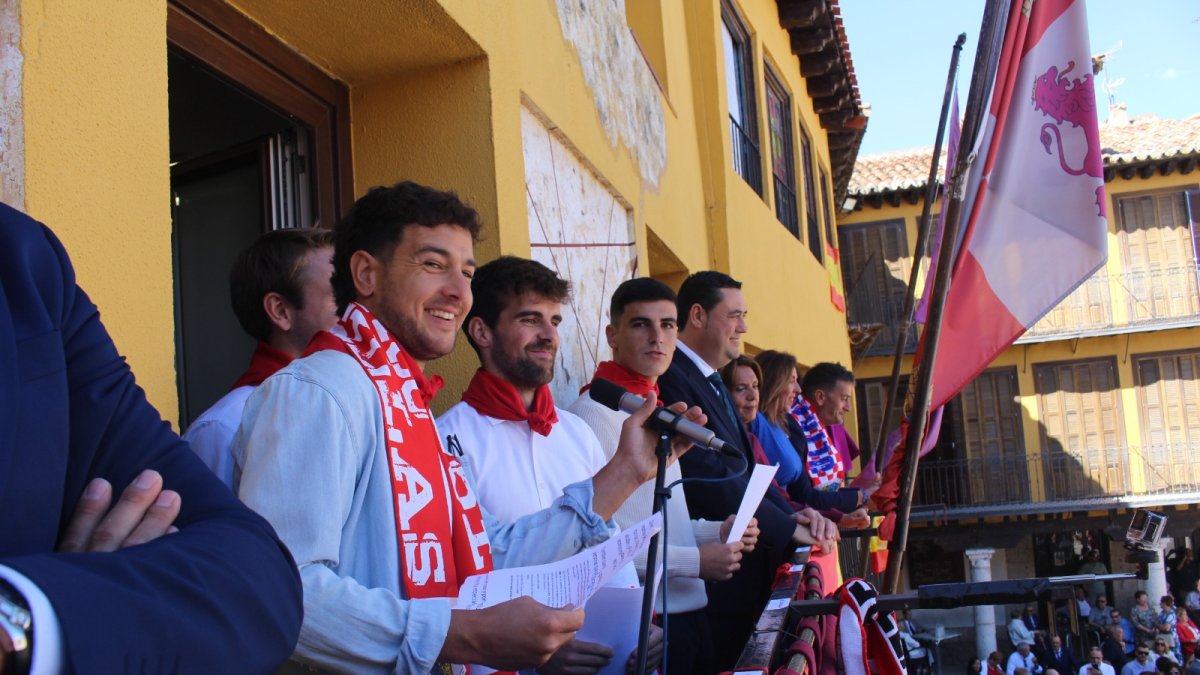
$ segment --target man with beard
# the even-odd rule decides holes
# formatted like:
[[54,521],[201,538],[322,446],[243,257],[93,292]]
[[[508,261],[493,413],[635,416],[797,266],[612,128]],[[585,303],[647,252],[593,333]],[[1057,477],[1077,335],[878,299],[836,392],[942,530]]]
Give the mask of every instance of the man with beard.
[[[690,520],[682,487],[675,484],[665,507],[668,539],[659,560],[665,567],[664,588],[656,600],[656,613],[671,612],[667,618],[667,674],[698,675],[715,672],[711,631],[704,610],[707,603],[705,581],[728,581],[739,568],[743,553],[752,551],[757,542],[758,527],[754,518],[742,541],[724,544],[733,516],[725,521]],[[677,327],[676,295],[668,286],[654,278],[636,278],[621,283],[612,296],[606,335],[614,360],[599,363],[594,377],[606,379],[643,398],[658,391],[657,379],[665,372],[676,349]],[[616,451],[621,427],[628,415],[592,400],[588,386],[569,408],[593,429],[607,453]],[[646,481],[617,511],[614,517],[621,527],[631,526],[652,514],[655,481]],[[677,464],[666,470],[663,485],[673,485],[682,477]],[[646,578],[646,553],[635,558],[639,574]]]
[[[441,447],[428,405],[442,382],[423,374],[425,363],[450,353],[472,299],[470,280],[476,269],[473,246],[481,227],[477,212],[451,194],[405,181],[389,188],[375,188],[359,199],[335,229],[334,290],[342,318],[330,332],[319,333],[304,356],[269,378],[250,396],[233,450],[239,468],[237,494],[272,523],[295,557],[304,590],[304,618],[294,658],[300,666],[345,672],[427,673],[437,665],[476,663],[507,670],[541,665],[581,628],[583,611],[567,607],[554,610],[526,596],[476,611],[451,609],[462,579],[500,567],[530,565],[559,559],[610,537],[612,512],[656,470],[655,435],[642,427],[657,402],[652,397],[625,425],[617,455],[590,479],[574,483],[548,508],[509,524],[500,523],[477,504],[470,472]],[[676,455],[687,450],[686,440],[675,443]],[[693,408],[686,416],[702,421],[704,416]]]
[[[474,301],[463,328],[481,363],[459,402],[436,420],[447,447],[461,454],[461,461],[473,472],[479,503],[501,522],[509,522],[551,506],[569,485],[591,477],[608,461],[592,431],[576,415],[555,406],[548,384],[553,379],[563,304],[569,297],[571,285],[539,262],[505,255],[478,268],[471,283]],[[609,646],[572,639],[540,671],[544,673],[589,673],[604,667],[614,656]],[[630,568],[623,581],[638,582]],[[647,660],[652,666],[656,660],[654,654]]]

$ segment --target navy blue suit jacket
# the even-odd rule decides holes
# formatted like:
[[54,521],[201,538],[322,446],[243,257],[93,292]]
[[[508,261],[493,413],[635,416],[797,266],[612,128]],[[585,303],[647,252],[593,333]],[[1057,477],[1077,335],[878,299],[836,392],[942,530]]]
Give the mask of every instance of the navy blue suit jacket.
[[[700,407],[708,417],[707,426],[722,440],[739,446],[739,451],[719,452],[695,446],[678,461],[684,478],[731,478],[718,482],[685,482],[683,487],[692,518],[722,521],[736,512],[746,488],[754,462],[745,426],[739,419],[731,419],[713,387],[687,355],[677,349],[667,372],[658,379],[661,400],[666,404],[682,401]],[[761,533],[756,551],[744,557],[741,568],[730,581],[709,585],[709,601],[719,610],[724,603],[734,607],[745,604],[747,598],[766,600],[775,567],[789,557],[793,549],[791,538],[796,526],[790,505],[773,489],[769,489],[755,514]],[[748,464],[750,469],[740,476],[735,476]]]
[[[241,504],[195,456],[149,404],[100,321],[96,307],[75,283],[74,273],[64,249],[47,227],[0,203],[0,562],[24,574],[44,592],[55,610],[64,637],[64,667],[69,672],[269,672],[292,654],[303,615],[299,577],[291,558],[268,524]],[[112,553],[55,554],[56,544],[87,482],[96,476],[108,479],[117,494],[147,467],[161,473],[166,487],[180,493],[182,510],[175,523],[180,531],[149,543]]]

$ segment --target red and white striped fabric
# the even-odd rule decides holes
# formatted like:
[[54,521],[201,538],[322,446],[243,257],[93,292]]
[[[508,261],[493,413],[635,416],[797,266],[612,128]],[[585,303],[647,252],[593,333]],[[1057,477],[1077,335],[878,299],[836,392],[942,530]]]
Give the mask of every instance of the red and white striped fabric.
[[987,116],[976,146],[977,158],[967,188],[970,214],[955,263],[934,370],[933,409],[946,403],[1033,324],[1106,262],[1106,205],[1084,0],[1040,0],[1031,3],[1013,0]]

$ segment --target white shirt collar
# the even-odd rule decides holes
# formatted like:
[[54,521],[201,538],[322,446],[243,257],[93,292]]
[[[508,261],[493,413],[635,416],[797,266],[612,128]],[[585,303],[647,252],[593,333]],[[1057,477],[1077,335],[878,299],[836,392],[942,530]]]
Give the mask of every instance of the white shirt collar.
[[710,377],[716,370],[689,347],[685,344],[683,340],[678,340],[676,344],[676,348],[689,358],[697,367],[705,378]]

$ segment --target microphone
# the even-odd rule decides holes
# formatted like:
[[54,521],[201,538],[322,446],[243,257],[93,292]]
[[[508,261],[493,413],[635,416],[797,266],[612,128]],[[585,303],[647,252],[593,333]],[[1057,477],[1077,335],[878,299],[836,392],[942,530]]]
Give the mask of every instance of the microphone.
[[[735,447],[716,437],[713,431],[688,420],[681,414],[659,405],[652,413],[645,426],[658,431],[679,434],[689,439],[696,445],[718,451]],[[589,394],[593,400],[611,409],[625,412],[631,414],[644,404],[645,399],[604,378],[595,378],[590,385]]]

